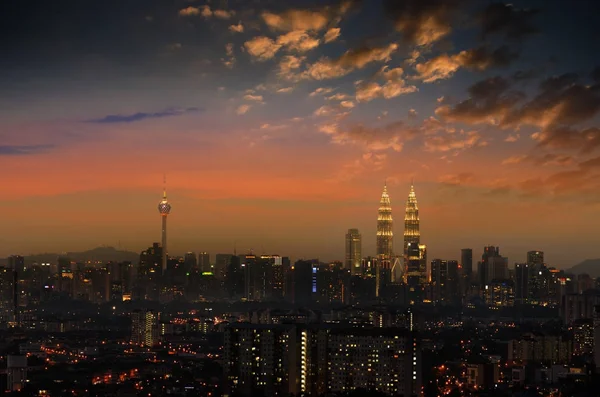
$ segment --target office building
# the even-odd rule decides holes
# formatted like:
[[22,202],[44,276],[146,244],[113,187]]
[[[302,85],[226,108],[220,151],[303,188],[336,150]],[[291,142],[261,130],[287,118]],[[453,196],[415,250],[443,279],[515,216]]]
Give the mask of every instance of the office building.
[[358,229],[349,229],[345,237],[345,268],[351,271],[351,274],[354,275],[361,274],[362,246],[361,240],[361,236]]

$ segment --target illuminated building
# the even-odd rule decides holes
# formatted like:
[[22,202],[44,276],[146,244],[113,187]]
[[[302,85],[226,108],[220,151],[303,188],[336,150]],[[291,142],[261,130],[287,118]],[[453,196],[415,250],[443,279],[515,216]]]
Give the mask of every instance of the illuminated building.
[[[304,370],[303,384],[299,381],[301,377],[296,364],[302,361],[307,362],[306,351],[303,360],[298,356],[302,354],[299,350],[301,344],[297,337],[297,330],[295,325],[280,325],[246,324],[239,323],[230,325],[225,331],[224,338],[224,376],[225,380],[224,391],[225,396],[237,395],[246,396],[260,395],[271,396],[284,396],[299,394],[302,387],[306,385],[306,365],[302,366]],[[306,344],[301,345],[306,348]]]
[[361,263],[362,255],[361,240],[361,236],[358,229],[349,229],[345,237],[345,265],[346,269],[350,270],[352,275],[361,274]]
[[412,332],[406,330],[390,328],[348,328],[331,330],[328,337],[327,348],[328,363],[327,374],[328,393],[346,393],[356,389],[375,390],[390,395],[402,395],[406,396],[419,395],[421,388],[421,364],[420,350]]
[[514,306],[514,301],[515,297],[514,292],[514,284],[512,280],[500,279],[494,279],[485,285],[484,294],[484,298],[487,305],[493,308],[502,307],[509,307]]
[[585,355],[592,354],[594,350],[594,320],[590,318],[591,319],[580,319],[573,322],[573,354],[581,356]]
[[414,187],[411,183],[411,185],[405,211],[404,232],[404,256],[407,257],[409,252],[409,245],[414,244],[418,245],[420,241],[419,210]]
[[391,261],[393,254],[393,223],[391,203],[387,190],[387,185],[385,185],[381,196],[379,210],[378,209],[377,228],[376,250],[377,256],[381,263],[384,261]]
[[171,211],[171,206],[167,199],[166,187],[163,194],[163,199],[159,202],[158,207],[159,212],[161,216],[162,222],[162,254],[161,263],[162,273],[164,274],[167,268],[167,254],[168,256],[167,247],[167,218]]
[[508,342],[508,361],[514,361],[522,363],[539,362],[568,363],[571,358],[572,348],[571,341],[565,339],[561,336],[539,334],[535,333],[527,333],[516,339],[513,339]]
[[158,314],[150,310],[134,310],[131,315],[131,342],[135,344],[151,347],[158,344],[159,332],[159,321]]

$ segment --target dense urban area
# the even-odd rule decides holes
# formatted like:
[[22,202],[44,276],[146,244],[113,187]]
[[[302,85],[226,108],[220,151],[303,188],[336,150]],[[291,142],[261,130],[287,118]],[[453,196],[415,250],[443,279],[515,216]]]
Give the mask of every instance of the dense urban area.
[[[496,246],[484,247],[481,256],[474,257],[474,249],[457,249],[457,259],[427,259],[427,248],[421,239],[416,193],[411,185],[404,216],[403,248],[394,251],[392,210],[386,187],[382,193],[377,220],[377,255],[363,258],[359,230],[347,230],[345,261],[326,263],[316,260],[294,260],[280,255],[188,253],[179,258],[167,255],[167,218],[172,208],[165,194],[158,206],[162,221],[162,241],[141,252],[138,261],[75,260],[62,255],[44,264],[13,254],[0,269],[1,315],[2,388],[13,395],[58,396],[276,396],[375,395],[404,396],[596,396],[599,384],[596,366],[600,361],[600,280],[585,274],[571,274],[545,264],[543,251],[523,252],[526,261],[511,266]],[[111,248],[102,248],[79,255],[87,258],[124,254]]]

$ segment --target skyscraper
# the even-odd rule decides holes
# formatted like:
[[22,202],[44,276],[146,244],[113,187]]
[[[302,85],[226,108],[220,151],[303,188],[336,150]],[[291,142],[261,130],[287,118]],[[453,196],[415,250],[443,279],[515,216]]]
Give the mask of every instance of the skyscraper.
[[359,274],[361,273],[362,247],[361,249],[361,236],[358,229],[349,229],[346,235],[345,244],[345,249],[346,253],[345,260],[346,261],[345,265],[346,269],[350,270],[352,275]]
[[161,261],[163,274],[165,273],[167,266],[167,218],[171,210],[171,206],[167,200],[166,187],[163,194],[163,198],[158,205],[158,209],[162,219],[162,256]]
[[406,204],[405,217],[404,242],[404,252],[405,260],[408,255],[408,248],[410,243],[414,243],[419,246],[420,241],[419,218],[419,212],[414,186],[411,184],[408,200]]
[[387,185],[385,185],[381,196],[377,222],[377,256],[380,261],[390,261],[393,255],[393,225],[392,210],[389,196],[387,190]]
[[419,284],[424,285],[427,281],[427,264],[426,245],[420,243],[419,214],[418,205],[414,188],[414,185],[411,184],[409,195],[406,205],[405,213],[404,246],[405,280],[411,279],[410,284],[416,285],[417,279]]
[[470,280],[472,276],[473,270],[473,250],[469,248],[464,248],[466,249],[461,249],[461,263],[464,275],[468,276],[468,280]]

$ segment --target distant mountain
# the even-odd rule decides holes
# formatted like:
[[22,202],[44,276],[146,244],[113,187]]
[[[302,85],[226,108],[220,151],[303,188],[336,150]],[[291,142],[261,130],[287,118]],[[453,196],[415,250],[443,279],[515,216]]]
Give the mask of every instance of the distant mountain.
[[[25,256],[25,264],[40,263],[56,263],[58,257],[66,257],[75,262],[97,261],[104,262],[114,261],[119,262],[130,261],[136,264],[139,260],[139,253],[118,250],[113,247],[99,247],[91,250],[80,252],[69,252],[60,254],[56,253],[47,253]],[[8,261],[8,258],[0,259],[0,263],[6,265]]]
[[582,262],[578,264],[567,270],[568,273],[579,274],[587,274],[593,277],[600,277],[600,258],[596,259],[589,259]]

